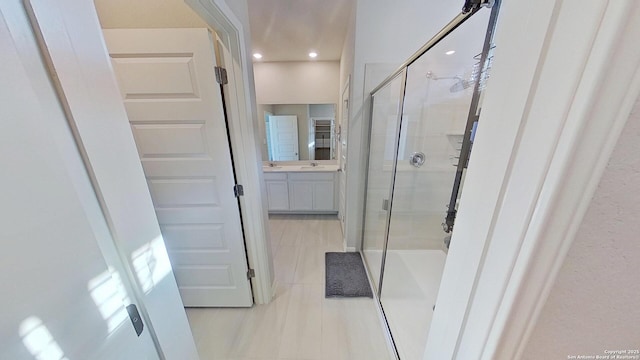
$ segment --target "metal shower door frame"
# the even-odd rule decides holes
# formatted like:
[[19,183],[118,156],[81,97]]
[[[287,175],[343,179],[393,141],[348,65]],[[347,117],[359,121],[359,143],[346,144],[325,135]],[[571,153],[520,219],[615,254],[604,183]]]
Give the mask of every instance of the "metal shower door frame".
[[[393,345],[396,358],[399,359],[398,351],[389,327],[388,321],[380,300],[382,289],[392,210],[397,166],[397,161],[402,123],[407,75],[409,66],[484,7],[490,7],[491,11],[481,57],[481,71],[483,68],[491,46],[501,0],[479,0],[475,6],[468,8],[466,2],[463,11],[448,23],[424,45],[369,93],[370,100],[366,152],[369,156],[371,149],[371,138],[373,119],[373,110],[376,93],[384,88],[401,75],[401,96],[398,106],[398,116],[396,128],[396,138],[394,142],[394,161],[392,167],[392,174],[389,192],[389,204],[386,210],[385,233],[378,286],[375,292],[376,303],[385,320],[387,333]],[[362,230],[360,253],[364,263],[367,264],[367,272],[370,276],[368,265],[363,253],[365,237],[364,228],[366,221],[367,191],[369,183],[369,176],[368,171],[371,158],[367,157],[365,169],[365,189],[362,220]],[[468,119],[466,129],[471,118],[475,116],[479,102],[480,80],[474,84],[474,91]],[[458,187],[460,183],[457,177],[453,187]],[[467,132],[465,128],[465,139],[467,139]],[[461,157],[459,164],[463,162]]]

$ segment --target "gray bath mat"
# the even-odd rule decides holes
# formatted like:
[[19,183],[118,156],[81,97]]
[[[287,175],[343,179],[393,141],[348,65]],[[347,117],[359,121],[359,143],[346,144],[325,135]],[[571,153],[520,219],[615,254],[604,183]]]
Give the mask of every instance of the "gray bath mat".
[[356,252],[349,252],[345,253],[339,252],[327,252],[325,255],[325,267],[326,271],[325,288],[325,297],[373,297],[373,295],[368,281],[366,272],[360,254]]

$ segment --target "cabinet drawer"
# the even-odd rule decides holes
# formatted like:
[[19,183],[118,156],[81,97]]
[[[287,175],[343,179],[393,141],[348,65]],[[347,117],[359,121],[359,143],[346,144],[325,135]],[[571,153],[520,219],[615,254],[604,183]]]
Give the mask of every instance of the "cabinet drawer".
[[316,173],[289,173],[288,176],[289,180],[315,181],[318,180],[327,180],[332,181],[334,178],[334,172],[328,172],[330,173],[325,172],[321,173],[320,172]]
[[264,176],[264,180],[268,181],[271,180],[286,180],[287,178],[287,173],[266,173],[265,171]]

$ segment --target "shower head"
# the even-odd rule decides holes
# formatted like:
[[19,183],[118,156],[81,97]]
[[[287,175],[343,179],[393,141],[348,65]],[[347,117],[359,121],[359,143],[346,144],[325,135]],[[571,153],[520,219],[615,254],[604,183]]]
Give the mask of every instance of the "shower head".
[[457,80],[449,89],[451,93],[460,92],[470,87],[475,83],[472,81],[468,81],[459,76],[445,77],[440,77],[436,76],[433,72],[429,71],[426,75],[427,79],[436,80]]
[[472,86],[473,82],[472,81],[468,81],[461,78],[457,77],[458,81],[452,85],[449,89],[451,93],[459,92],[464,90]]
[[430,71],[426,73],[426,79],[437,80],[456,79],[462,79],[458,76],[446,77],[440,77],[434,74],[434,73]]

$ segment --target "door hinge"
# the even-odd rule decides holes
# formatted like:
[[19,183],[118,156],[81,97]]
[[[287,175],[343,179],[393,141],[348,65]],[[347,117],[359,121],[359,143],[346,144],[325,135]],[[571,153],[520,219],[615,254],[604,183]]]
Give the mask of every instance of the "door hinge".
[[221,67],[216,66],[215,69],[214,67],[215,71],[216,80],[219,84],[224,85],[228,84],[228,80],[227,73],[226,69]]
[[247,272],[247,279],[250,280],[250,279],[255,277],[255,270],[250,268],[249,268]]
[[244,196],[244,193],[243,186],[239,184],[235,184],[237,185],[234,185],[234,195],[236,198],[240,196]]

